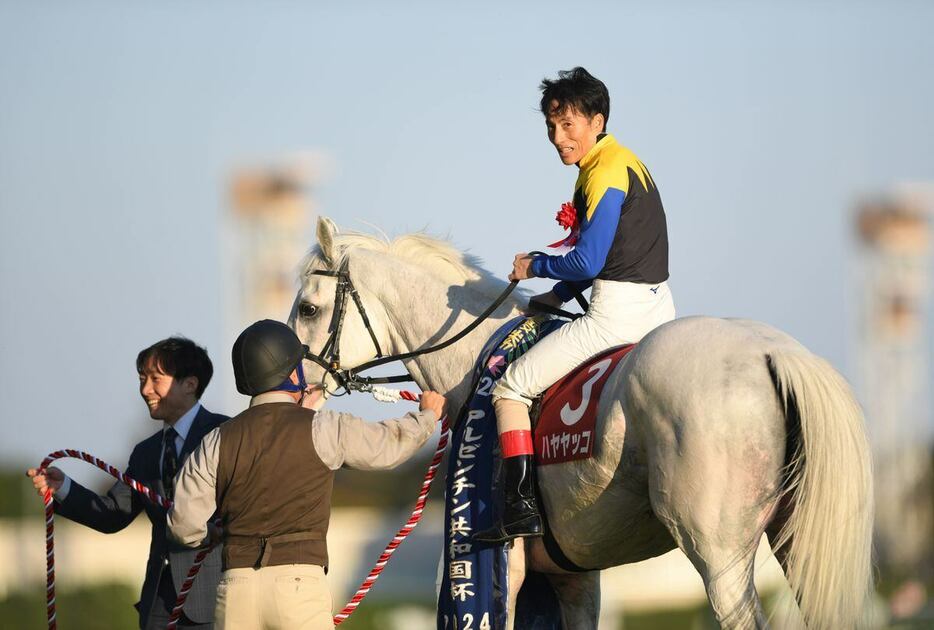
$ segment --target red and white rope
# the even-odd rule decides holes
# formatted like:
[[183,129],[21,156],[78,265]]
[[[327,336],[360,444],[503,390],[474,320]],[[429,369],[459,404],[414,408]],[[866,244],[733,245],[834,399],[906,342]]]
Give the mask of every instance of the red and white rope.
[[[350,616],[367,594],[382,572],[394,552],[414,529],[420,521],[431,485],[447,446],[449,429],[447,416],[440,418],[441,426],[441,432],[436,450],[425,475],[419,495],[409,519],[391,540],[383,552],[379,557],[375,565],[346,606],[334,616],[333,622],[336,627]],[[374,388],[379,389],[379,393],[390,398],[397,393],[399,398],[411,401],[418,401],[417,395],[407,391],[388,390],[384,388]],[[374,391],[374,396],[381,400],[385,400]]]
[[[447,415],[440,419],[441,433],[437,447],[424,478],[421,489],[410,518],[391,540],[348,604],[333,618],[334,626],[338,625],[348,618],[359,605],[383,571],[394,552],[414,529],[420,521],[431,485],[447,445],[449,429]],[[96,466],[140,493],[151,502],[167,509],[171,508],[172,502],[105,462],[87,453],[70,448],[50,453],[40,464],[39,474],[43,474],[53,461],[63,458],[78,458]],[[55,582],[54,561],[54,505],[51,491],[47,489],[44,496],[46,523],[47,593],[47,617],[49,630],[56,630]],[[167,630],[175,630],[188,594],[205,558],[215,545],[199,551],[182,585],[168,623]],[[382,388],[374,388],[373,396],[385,402],[392,402],[399,399],[417,402],[420,396],[408,391],[399,391]]]
[[[65,449],[49,453],[39,466],[39,474],[45,474],[47,468],[55,460],[65,458],[81,459],[95,466],[121,481],[153,503],[167,509],[171,508],[173,503],[109,464],[85,452],[71,449]],[[54,508],[51,490],[47,489],[44,496],[46,524],[47,580],[47,617],[49,630],[55,630],[56,624],[54,553]],[[213,544],[198,553],[181,587],[167,626],[167,630],[175,630],[179,618],[195,577],[199,572],[205,558],[213,548]]]
[[46,523],[46,549],[47,571],[47,618],[49,630],[56,630],[56,618],[55,595],[54,585],[55,581],[54,568],[54,548],[53,527],[54,509],[52,503],[52,494],[50,489],[46,489],[44,496]]

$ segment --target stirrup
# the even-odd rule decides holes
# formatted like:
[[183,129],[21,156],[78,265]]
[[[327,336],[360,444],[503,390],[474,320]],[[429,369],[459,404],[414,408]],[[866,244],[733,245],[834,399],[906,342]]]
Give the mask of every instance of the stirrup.
[[472,538],[477,542],[496,544],[507,542],[516,538],[531,537],[537,537],[543,535],[541,516],[537,513],[533,513],[509,524],[504,524],[501,520],[497,522],[490,528],[475,533]]

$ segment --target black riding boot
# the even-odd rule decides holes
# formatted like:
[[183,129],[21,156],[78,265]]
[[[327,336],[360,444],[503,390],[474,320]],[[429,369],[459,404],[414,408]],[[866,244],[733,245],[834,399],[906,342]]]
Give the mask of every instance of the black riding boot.
[[474,533],[473,539],[478,542],[499,543],[518,537],[542,536],[542,523],[535,496],[532,455],[519,455],[502,459],[502,474],[504,498],[504,505],[500,517],[491,528]]

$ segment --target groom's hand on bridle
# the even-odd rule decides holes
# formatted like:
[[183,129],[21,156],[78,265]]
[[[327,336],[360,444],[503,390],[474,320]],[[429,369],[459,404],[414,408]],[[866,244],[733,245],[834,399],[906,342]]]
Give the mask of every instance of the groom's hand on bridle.
[[324,386],[319,385],[310,385],[305,390],[299,406],[317,411],[322,407],[326,399]]
[[422,393],[419,403],[419,411],[429,410],[434,411],[437,418],[441,418],[443,414],[446,401],[442,395],[433,391],[426,391]]

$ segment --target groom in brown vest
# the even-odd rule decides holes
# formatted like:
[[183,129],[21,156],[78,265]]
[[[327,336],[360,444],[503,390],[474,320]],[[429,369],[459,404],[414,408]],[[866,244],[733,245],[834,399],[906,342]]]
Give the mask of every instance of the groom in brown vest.
[[319,630],[332,628],[332,603],[325,576],[328,561],[326,537],[329,522],[333,472],[342,466],[371,470],[392,468],[409,458],[426,442],[443,410],[444,398],[435,392],[424,392],[417,413],[373,424],[347,414],[307,409],[300,405],[306,388],[301,365],[306,348],[286,324],[265,319],[248,327],[235,342],[232,354],[237,390],[252,397],[248,409],[207,435],[180,472],[176,481],[175,506],[167,515],[171,535],[184,545],[197,546],[207,538],[206,521],[216,509],[224,522],[223,575],[218,588],[215,624],[218,629],[274,628]]

